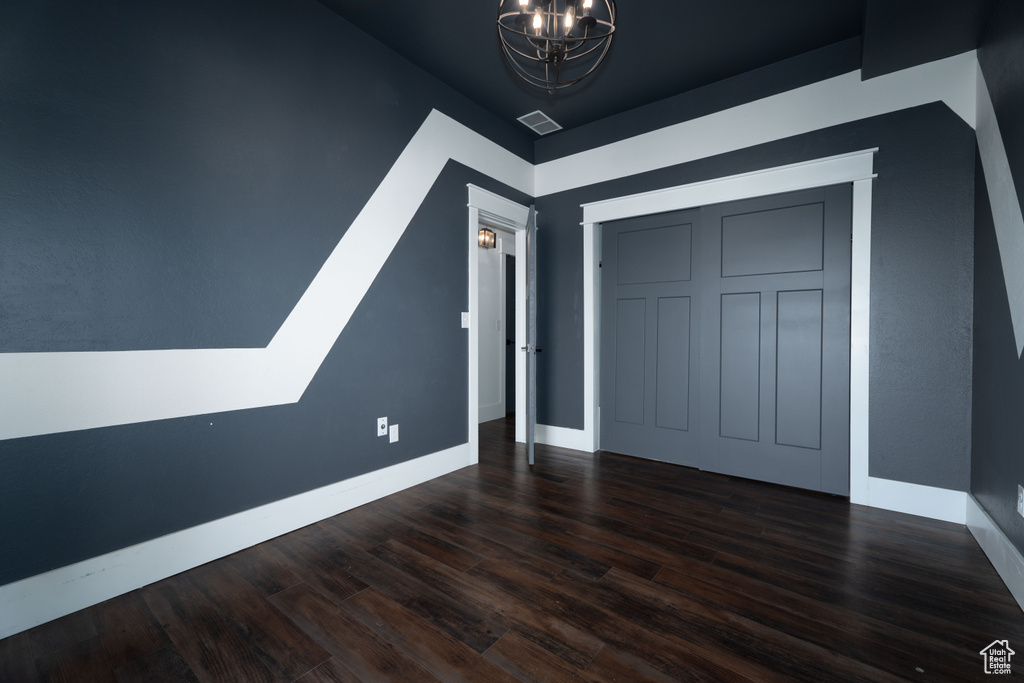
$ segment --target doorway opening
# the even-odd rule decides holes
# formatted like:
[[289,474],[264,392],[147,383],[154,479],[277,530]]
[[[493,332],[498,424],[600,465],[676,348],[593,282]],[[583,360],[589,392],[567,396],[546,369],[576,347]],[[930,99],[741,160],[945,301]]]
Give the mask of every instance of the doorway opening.
[[[478,245],[478,231],[482,224],[492,229],[499,228],[503,236],[508,235],[508,252],[522,255],[526,253],[526,233],[530,212],[529,208],[471,184],[468,187],[468,306],[468,398],[467,423],[471,462],[477,462],[479,453],[480,393],[480,336],[489,318],[491,331],[497,332],[497,319],[493,314],[485,315],[481,302],[480,271],[483,251]],[[526,393],[527,375],[525,354],[518,351],[527,345],[526,332],[527,302],[525,289],[521,284],[527,282],[527,258],[516,258],[514,262],[514,276],[516,284],[511,295],[514,300],[514,324],[506,323],[503,331],[514,330],[514,337],[497,337],[503,345],[505,339],[511,339],[514,354],[514,394],[514,408],[510,411],[521,417],[526,414]],[[525,443],[527,438],[526,419],[517,419],[515,426],[515,441]]]
[[478,421],[482,423],[505,417],[508,413],[515,413],[515,349],[515,313],[515,233],[481,221],[480,225],[496,233],[495,249],[481,249],[478,262],[479,321],[478,349],[479,406]]

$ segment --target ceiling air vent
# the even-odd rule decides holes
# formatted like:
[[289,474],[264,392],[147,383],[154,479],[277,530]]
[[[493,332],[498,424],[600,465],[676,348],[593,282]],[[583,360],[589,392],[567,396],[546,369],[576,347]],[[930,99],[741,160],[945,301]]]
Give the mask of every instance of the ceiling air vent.
[[542,112],[538,110],[522,116],[516,119],[540,135],[545,135],[562,129],[562,127]]

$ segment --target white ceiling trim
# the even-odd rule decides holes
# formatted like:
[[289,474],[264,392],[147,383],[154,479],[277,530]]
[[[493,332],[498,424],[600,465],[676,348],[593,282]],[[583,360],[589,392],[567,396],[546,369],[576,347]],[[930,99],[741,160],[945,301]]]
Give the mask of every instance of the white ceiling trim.
[[943,101],[973,128],[976,117],[976,97],[977,54],[973,51],[865,81],[861,80],[859,71],[853,72],[603,146],[540,164],[536,168],[534,195],[538,197],[693,161],[932,102]]

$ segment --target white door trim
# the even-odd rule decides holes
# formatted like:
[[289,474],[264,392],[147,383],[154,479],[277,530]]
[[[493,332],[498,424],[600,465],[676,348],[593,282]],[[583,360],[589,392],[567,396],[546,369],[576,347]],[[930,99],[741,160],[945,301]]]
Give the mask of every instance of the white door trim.
[[[498,235],[497,248],[499,252],[499,279],[502,335],[504,339],[508,340],[508,329],[509,321],[506,316],[507,310],[508,298],[512,296],[514,309],[512,315],[514,320],[517,309],[516,304],[516,291],[508,291],[508,266],[506,256],[515,257],[517,252],[515,246],[516,238],[514,233],[508,240],[508,234],[504,231]],[[500,417],[504,417],[510,410],[514,410],[515,406],[509,406],[506,399],[507,395],[508,368],[506,347],[502,345],[499,353],[500,361]],[[511,372],[515,372],[515,360]],[[513,377],[513,388],[515,388],[515,377]],[[513,262],[513,273],[516,266]]]
[[874,154],[878,148],[865,150],[649,192],[619,197],[583,205],[584,253],[584,440],[596,450],[600,447],[598,350],[600,285],[598,273],[600,237],[600,224],[604,222],[786,192],[850,182],[853,186],[851,302],[850,501],[868,505],[868,378],[869,374],[868,355],[870,308],[870,264],[871,196]]
[[[469,341],[468,366],[468,425],[471,462],[478,462],[479,452],[479,329],[477,322],[480,316],[477,284],[479,275],[478,229],[481,221],[493,224],[513,232],[515,236],[515,254],[525,254],[526,226],[530,209],[472,184],[468,184],[468,244],[469,248],[468,267]],[[516,258],[516,348],[525,347],[526,310],[525,289],[519,284],[526,282],[526,258]],[[526,384],[526,372],[525,365],[517,352],[516,357],[516,416],[525,416]],[[522,442],[526,440],[525,419],[516,419],[516,440]]]

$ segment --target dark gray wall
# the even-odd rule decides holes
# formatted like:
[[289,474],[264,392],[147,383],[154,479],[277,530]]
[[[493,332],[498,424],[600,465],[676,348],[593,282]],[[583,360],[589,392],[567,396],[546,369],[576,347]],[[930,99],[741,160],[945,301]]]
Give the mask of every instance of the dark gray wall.
[[0,352],[265,346],[349,225],[431,109],[438,108],[528,158],[532,153],[528,136],[498,122],[313,1],[122,3],[111,0],[70,4],[47,0],[0,5],[0,226],[0,266],[5,294],[0,301]]
[[[45,0],[0,6],[0,352],[264,346],[432,106],[532,161],[533,143],[354,29],[312,0],[57,3]],[[466,441],[465,335],[452,321],[466,308],[465,182],[474,182],[521,201],[529,199],[455,164],[449,164],[303,398],[291,405],[0,442],[0,584]],[[873,475],[962,490],[967,485],[970,392],[970,246],[973,135],[943,105],[932,105],[541,199],[540,422],[582,428],[582,238],[579,203],[880,145],[874,207],[871,442]],[[680,98],[595,125],[602,135],[635,134],[846,70],[855,45],[845,43],[816,65],[799,60],[793,70],[713,87],[709,99]],[[1024,130],[1004,120],[1023,88],[997,77],[993,89],[1014,168],[1021,168]],[[391,446],[373,436],[374,418],[383,413],[402,424],[403,441]],[[567,134],[564,142],[535,148],[539,158],[593,146]],[[1014,443],[1010,419],[988,425]],[[976,473],[990,459],[975,455]]]
[[[314,0],[57,3],[0,4],[0,352],[76,351],[265,346],[431,108],[437,108],[529,159],[532,142],[355,30]],[[0,441],[0,585],[304,491],[466,442],[466,334],[457,321],[467,306],[466,183],[473,182],[525,203],[527,198],[457,164],[449,163],[299,403],[293,405]],[[394,445],[374,435],[379,414],[401,424],[402,440]]]
[[[979,161],[978,170],[975,245],[974,388],[971,492],[1020,552],[1024,552],[1024,520],[1016,514],[1017,484],[1024,484],[1024,458],[1020,457],[1024,437],[1024,362],[1018,356],[992,214]],[[1019,199],[1024,197],[1024,3],[1004,0],[999,4],[979,52],[979,59],[993,101]]]
[[992,215],[979,159],[975,243],[975,299],[973,373],[974,388],[973,413],[971,492],[1020,552],[1024,550],[1024,520],[1016,513],[1017,485],[1024,482],[1024,460],[1020,453],[1024,435],[1024,362],[1018,357]]
[[879,146],[876,158],[872,214],[870,476],[965,491],[969,486],[970,452],[973,188],[975,142],[972,129],[943,104],[933,104],[811,133],[691,163],[537,199],[542,230],[538,255],[538,271],[541,284],[539,307],[539,344],[546,349],[538,364],[538,420],[543,423],[582,429],[582,252],[581,203]]
[[978,57],[994,107],[1004,145],[1015,182],[1018,200],[1024,203],[1024,124],[1024,3],[1007,0],[1001,0],[992,16],[988,29],[978,51]]
[[864,58],[862,76],[867,79],[976,49],[997,0],[903,0],[896,2],[889,0],[866,0],[864,14],[863,46]]

